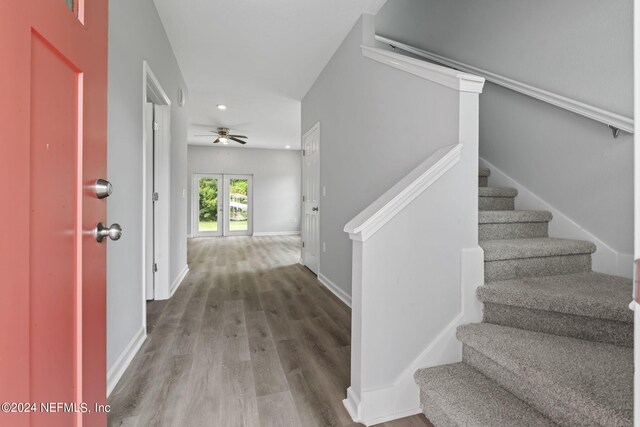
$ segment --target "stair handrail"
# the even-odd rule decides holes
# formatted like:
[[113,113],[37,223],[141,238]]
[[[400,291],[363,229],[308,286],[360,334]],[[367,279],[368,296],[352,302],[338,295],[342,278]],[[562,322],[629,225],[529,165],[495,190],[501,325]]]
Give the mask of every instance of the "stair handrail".
[[630,118],[565,96],[537,87],[470,65],[393,39],[379,35],[375,35],[375,40],[379,42],[437,63],[462,71],[482,76],[488,81],[569,111],[604,124],[612,129],[614,138],[618,136],[619,130],[634,134],[634,120]]
[[437,150],[418,166],[404,177],[346,224],[344,230],[352,240],[363,242],[372,236],[381,228],[455,165],[460,159],[463,144],[459,143],[446,146]]

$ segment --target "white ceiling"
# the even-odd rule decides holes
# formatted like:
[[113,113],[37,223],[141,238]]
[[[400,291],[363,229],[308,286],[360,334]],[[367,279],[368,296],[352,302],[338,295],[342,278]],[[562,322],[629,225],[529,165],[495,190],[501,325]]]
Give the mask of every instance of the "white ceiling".
[[[246,147],[283,149],[286,144],[300,150],[300,101],[362,13],[376,13],[386,0],[154,0],[189,90],[186,108],[190,124],[188,132],[188,144],[211,145],[212,137],[195,137],[194,134],[206,134],[217,125],[229,126],[233,132],[250,136]],[[229,108],[224,111],[217,110],[217,104],[224,104]],[[231,141],[230,146],[241,146]]]

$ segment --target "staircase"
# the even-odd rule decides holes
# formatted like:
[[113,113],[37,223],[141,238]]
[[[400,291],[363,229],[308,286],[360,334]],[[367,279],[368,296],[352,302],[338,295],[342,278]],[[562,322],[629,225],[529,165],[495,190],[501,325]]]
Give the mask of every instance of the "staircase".
[[548,225],[552,218],[550,211],[514,211],[515,188],[488,188],[489,169],[479,168],[479,240],[485,254],[485,285],[478,288],[477,296],[484,304],[483,323],[459,326],[457,336],[463,345],[463,362],[419,370],[414,374],[421,391],[421,402],[425,414],[435,426],[631,426],[633,422],[633,312],[628,308],[632,289],[631,280],[591,271],[591,254],[597,249],[592,242],[548,237]]

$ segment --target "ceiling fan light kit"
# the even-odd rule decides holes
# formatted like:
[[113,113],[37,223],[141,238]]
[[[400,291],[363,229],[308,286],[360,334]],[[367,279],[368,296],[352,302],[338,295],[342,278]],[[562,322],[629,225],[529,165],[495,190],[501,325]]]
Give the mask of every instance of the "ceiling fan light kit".
[[[218,127],[216,131],[210,131],[218,136],[213,142],[215,144],[222,142],[224,145],[228,145],[229,140],[245,145],[248,142],[243,140],[249,137],[242,135],[235,135],[229,134],[230,130],[229,128],[222,127]],[[209,136],[207,135],[195,135],[198,136]]]

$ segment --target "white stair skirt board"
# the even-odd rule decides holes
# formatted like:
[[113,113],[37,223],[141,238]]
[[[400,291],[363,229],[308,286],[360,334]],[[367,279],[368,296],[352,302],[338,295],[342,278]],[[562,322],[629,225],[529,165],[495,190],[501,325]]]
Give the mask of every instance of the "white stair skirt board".
[[512,187],[518,189],[518,197],[516,201],[516,209],[527,210],[546,210],[552,212],[553,220],[549,224],[549,234],[555,237],[592,241],[597,247],[596,253],[592,254],[593,264],[593,271],[630,278],[633,276],[633,255],[619,252],[612,248],[592,233],[582,227],[576,222],[521,184],[484,159],[480,158],[481,166],[491,169],[490,181],[493,187]]
[[271,232],[254,232],[253,235],[254,237],[267,236],[280,236],[295,235],[299,235],[302,233],[299,231],[275,231]]
[[141,347],[147,337],[145,327],[141,326],[139,330],[134,335],[129,343],[124,350],[116,360],[111,368],[107,372],[107,397],[109,396],[116,386],[122,376]]
[[170,291],[170,297],[172,297],[188,273],[189,271],[189,267],[185,265],[183,269],[178,276],[174,281],[171,286]]
[[318,277],[318,281],[321,283],[338,298],[349,307],[351,308],[351,296],[349,295],[330,280],[325,276],[319,273]]

